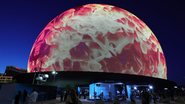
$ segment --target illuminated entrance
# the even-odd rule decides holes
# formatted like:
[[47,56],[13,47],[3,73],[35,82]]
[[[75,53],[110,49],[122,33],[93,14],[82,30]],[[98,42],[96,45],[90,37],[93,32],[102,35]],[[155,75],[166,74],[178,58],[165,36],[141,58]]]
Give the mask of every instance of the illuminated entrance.
[[112,100],[116,98],[119,98],[117,99],[121,100],[126,96],[125,93],[125,85],[122,83],[104,83],[98,82],[100,83],[93,83],[89,85],[89,99],[99,99],[108,100]]

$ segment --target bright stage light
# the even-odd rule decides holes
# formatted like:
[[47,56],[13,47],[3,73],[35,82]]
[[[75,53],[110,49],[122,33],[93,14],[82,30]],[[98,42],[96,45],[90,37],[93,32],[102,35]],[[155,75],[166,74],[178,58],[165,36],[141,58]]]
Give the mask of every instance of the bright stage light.
[[137,87],[135,85],[134,90],[137,90]]
[[49,78],[49,75],[48,74],[44,74],[44,78]]
[[149,89],[153,89],[153,86],[149,85]]

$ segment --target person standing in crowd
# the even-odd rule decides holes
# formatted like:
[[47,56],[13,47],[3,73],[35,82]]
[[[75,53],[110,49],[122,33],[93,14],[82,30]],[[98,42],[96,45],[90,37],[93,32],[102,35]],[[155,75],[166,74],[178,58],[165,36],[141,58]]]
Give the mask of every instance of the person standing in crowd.
[[109,100],[112,101],[112,92],[110,90],[108,94],[109,96]]
[[73,89],[68,89],[66,93],[66,97],[65,102],[67,104],[79,104],[80,102],[78,98],[75,90]]
[[104,93],[102,92],[101,91],[100,98],[101,100],[105,99],[102,97],[104,97]]
[[97,96],[97,92],[95,91],[94,91],[94,98],[95,100]]
[[75,89],[71,89],[71,92],[73,104],[78,104],[78,100],[79,100]]
[[25,89],[23,92],[23,104],[26,104],[27,98],[27,91]]
[[63,102],[64,95],[63,91],[61,91],[60,96],[60,101]]
[[86,89],[84,92],[84,99],[86,99],[87,93]]
[[73,104],[71,92],[68,88],[67,90],[64,97],[65,104]]
[[29,102],[29,104],[33,104],[37,102],[38,94],[39,93],[35,90],[31,91],[33,92],[28,96],[29,98],[28,104]]
[[153,93],[153,103],[156,104],[157,102],[157,97],[156,93]]
[[20,104],[21,100],[21,91],[18,91],[18,92],[14,99],[14,104]]
[[133,91],[130,96],[131,104],[136,104],[136,102],[134,98],[135,98],[134,93]]
[[150,102],[150,95],[145,89],[142,94],[142,104],[149,104]]

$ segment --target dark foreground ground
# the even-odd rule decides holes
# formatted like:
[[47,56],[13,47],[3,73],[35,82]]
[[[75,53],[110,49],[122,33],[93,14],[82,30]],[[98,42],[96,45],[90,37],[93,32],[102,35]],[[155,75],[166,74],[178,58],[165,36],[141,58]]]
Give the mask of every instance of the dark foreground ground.
[[[174,101],[172,101],[168,98],[159,100],[156,104],[185,104],[185,97],[176,97]],[[103,101],[105,102],[99,101],[92,101],[88,100],[80,99],[82,103],[83,104],[115,104],[112,102],[107,102]],[[60,102],[60,99],[58,98],[54,100],[45,101],[39,102],[35,103],[37,104],[66,104],[64,102]],[[117,104],[133,104],[128,100],[124,101],[122,101]],[[136,104],[141,104],[141,100],[136,100]],[[152,100],[150,103],[150,104],[154,104]]]

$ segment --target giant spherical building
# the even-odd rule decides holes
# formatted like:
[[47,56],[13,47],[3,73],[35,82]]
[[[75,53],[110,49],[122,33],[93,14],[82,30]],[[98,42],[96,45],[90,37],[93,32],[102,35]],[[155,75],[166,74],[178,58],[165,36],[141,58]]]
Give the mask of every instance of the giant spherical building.
[[163,52],[159,43],[157,39],[153,33],[146,24],[137,17],[129,12],[123,9],[113,6],[109,5],[95,4],[89,4],[79,7],[68,10],[54,18],[42,31],[39,35],[34,44],[32,48],[28,62],[28,72],[34,72],[36,67],[39,72],[52,71],[52,70],[61,71],[74,71],[97,72],[104,72],[117,73],[141,75],[167,79],[167,71],[165,59]]

